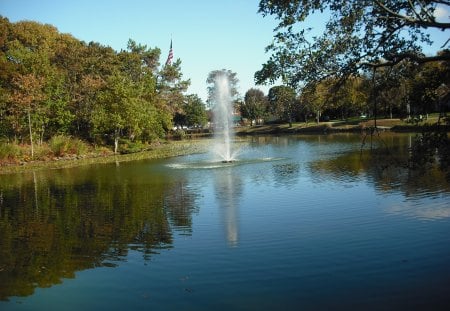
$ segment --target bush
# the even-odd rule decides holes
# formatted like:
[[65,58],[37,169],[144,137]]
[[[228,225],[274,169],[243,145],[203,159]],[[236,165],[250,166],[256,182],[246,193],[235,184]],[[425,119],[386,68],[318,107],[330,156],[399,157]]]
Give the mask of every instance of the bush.
[[66,154],[69,148],[69,142],[70,138],[62,135],[56,135],[58,136],[54,136],[50,139],[49,144],[50,148],[55,156],[62,156]]
[[80,155],[86,153],[88,150],[88,146],[84,142],[77,138],[73,139],[69,137],[62,135],[58,135],[50,138],[49,145],[51,150],[55,156],[63,156],[69,154],[73,154]]
[[[45,160],[46,158],[51,156],[52,152],[47,144],[44,143],[44,144],[34,146],[34,155],[33,159],[38,160]],[[27,146],[27,151],[30,147],[31,146]],[[29,152],[28,150],[28,154],[29,154]]]
[[87,144],[81,140],[79,139],[72,139],[71,141],[72,143],[70,151],[75,154],[80,155],[85,154],[88,152],[89,148]]
[[139,141],[131,141],[127,139],[121,139],[119,143],[119,153],[123,154],[136,153],[145,150],[147,146],[141,142]]
[[186,136],[186,134],[184,130],[180,129],[176,129],[173,133],[173,139],[178,140],[183,140]]
[[21,149],[17,144],[13,143],[8,143],[0,142],[0,159],[4,160],[9,159],[16,159],[20,157],[22,153]]

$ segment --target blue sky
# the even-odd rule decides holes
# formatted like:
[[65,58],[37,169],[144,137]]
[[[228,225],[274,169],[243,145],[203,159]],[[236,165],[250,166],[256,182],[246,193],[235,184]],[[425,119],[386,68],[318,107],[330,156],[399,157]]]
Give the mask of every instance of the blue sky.
[[[266,93],[271,86],[255,86],[253,77],[270,56],[265,53],[265,47],[271,42],[276,21],[271,17],[264,17],[257,13],[259,0],[114,0],[0,0],[0,14],[6,17],[12,22],[23,20],[31,20],[54,25],[61,33],[70,33],[76,38],[87,42],[94,41],[118,50],[125,49],[129,38],[141,44],[161,48],[161,63],[165,62],[168,52],[171,38],[173,39],[174,59],[180,58],[182,62],[181,68],[185,79],[191,79],[191,85],[187,93],[194,93],[206,100],[206,78],[212,70],[227,69],[237,73],[241,97],[252,87],[257,87]],[[434,53],[448,38],[447,33],[436,31],[434,38],[436,42],[435,46],[425,49],[425,53]],[[316,28],[324,24],[321,18],[311,18]],[[441,18],[448,20],[448,7],[440,10]]]
[[[161,63],[165,62],[172,38],[175,59],[180,58],[182,62],[181,67],[184,79],[191,79],[191,85],[187,93],[194,93],[206,100],[206,78],[213,69],[228,69],[237,73],[241,97],[250,87],[255,87],[253,78],[254,74],[269,57],[264,49],[272,41],[273,29],[276,25],[274,19],[257,14],[259,0],[224,0],[220,1],[208,0],[187,1],[181,0],[156,1],[152,0],[79,0],[73,1],[53,0],[0,0],[0,14],[6,17],[12,22],[23,20],[31,20],[54,25],[61,33],[70,33],[76,38],[87,42],[94,41],[118,50],[125,49],[129,38],[141,44],[161,48]],[[268,87],[256,86],[267,94]]]

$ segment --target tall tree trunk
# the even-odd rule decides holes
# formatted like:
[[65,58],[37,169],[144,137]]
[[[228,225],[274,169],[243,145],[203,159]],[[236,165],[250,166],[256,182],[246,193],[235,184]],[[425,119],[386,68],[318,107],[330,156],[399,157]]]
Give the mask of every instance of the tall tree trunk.
[[410,121],[411,117],[411,111],[409,101],[406,106],[407,116],[407,120]]
[[43,142],[43,140],[45,129],[44,125],[42,125],[41,131],[39,135],[39,146],[42,146]]
[[116,155],[118,151],[119,137],[119,130],[116,129],[115,131],[114,142],[114,152]]
[[34,152],[33,139],[32,131],[31,120],[31,109],[32,108],[28,109],[28,117],[29,133],[30,137],[31,151],[31,158],[35,157],[34,156]]

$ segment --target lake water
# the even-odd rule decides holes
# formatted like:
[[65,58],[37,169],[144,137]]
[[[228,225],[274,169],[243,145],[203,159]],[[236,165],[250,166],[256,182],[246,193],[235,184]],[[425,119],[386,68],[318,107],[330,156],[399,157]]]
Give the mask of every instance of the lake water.
[[0,176],[0,310],[364,310],[449,310],[450,303],[450,178],[434,167],[423,170],[407,170],[406,163],[411,135],[385,134],[362,146],[362,136],[356,135],[253,137],[239,140],[240,160],[227,164],[212,162],[208,153],[154,161],[140,161],[108,165],[99,165]]

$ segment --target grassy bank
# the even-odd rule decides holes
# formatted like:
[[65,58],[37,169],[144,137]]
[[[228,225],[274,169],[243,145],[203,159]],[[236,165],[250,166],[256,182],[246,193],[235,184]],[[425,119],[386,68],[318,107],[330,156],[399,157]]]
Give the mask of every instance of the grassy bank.
[[19,173],[27,171],[43,169],[52,169],[73,167],[92,164],[101,164],[139,160],[148,159],[157,159],[190,154],[203,152],[207,151],[208,140],[191,140],[189,141],[173,141],[156,144],[149,146],[147,150],[139,152],[126,154],[115,155],[111,151],[103,149],[95,151],[82,155],[68,154],[64,156],[24,161],[4,163],[0,167],[0,174],[4,174]]
[[[238,135],[251,135],[274,134],[299,134],[306,133],[320,134],[336,132],[360,132],[368,128],[374,127],[376,121],[372,120],[349,119],[344,121],[338,120],[317,123],[313,122],[305,123],[306,122],[293,123],[291,127],[287,124],[270,124],[248,127],[240,127],[235,130]],[[402,132],[420,132],[429,127],[437,124],[438,119],[438,115],[434,115],[425,120],[414,123],[399,119],[380,119],[376,120],[377,126],[380,130],[388,130]]]

